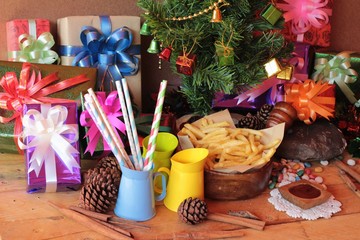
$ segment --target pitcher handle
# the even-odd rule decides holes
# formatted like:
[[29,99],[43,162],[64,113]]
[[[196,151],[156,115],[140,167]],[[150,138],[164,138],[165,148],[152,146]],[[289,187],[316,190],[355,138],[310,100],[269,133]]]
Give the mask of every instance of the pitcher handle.
[[[160,201],[164,199],[166,195],[166,178],[164,174],[162,172],[158,171],[159,172],[154,173],[153,178],[155,180],[155,178],[159,176],[161,177],[162,185],[162,189],[160,189],[154,184],[154,189],[157,193],[161,193],[159,195],[155,195],[155,199],[156,201]],[[152,182],[156,183],[155,182],[155,181]]]

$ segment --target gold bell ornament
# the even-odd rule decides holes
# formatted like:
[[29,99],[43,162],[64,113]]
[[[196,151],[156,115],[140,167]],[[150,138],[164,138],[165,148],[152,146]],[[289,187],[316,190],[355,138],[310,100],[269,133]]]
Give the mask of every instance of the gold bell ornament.
[[214,11],[213,9],[213,13],[212,17],[211,22],[216,23],[220,22],[222,21],[222,17],[221,12],[218,6],[216,4]]
[[149,48],[147,50],[148,53],[157,54],[160,52],[160,47],[159,42],[155,39],[153,39],[150,44]]

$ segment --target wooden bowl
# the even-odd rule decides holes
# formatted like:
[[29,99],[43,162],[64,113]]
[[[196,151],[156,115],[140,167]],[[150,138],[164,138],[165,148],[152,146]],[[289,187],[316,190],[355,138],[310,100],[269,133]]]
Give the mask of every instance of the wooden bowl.
[[266,165],[259,169],[254,170],[250,172],[242,173],[223,173],[205,169],[204,174],[204,189],[205,197],[210,199],[221,200],[242,200],[249,199],[261,194],[265,190],[268,185],[272,170],[273,166],[272,161],[266,164]]

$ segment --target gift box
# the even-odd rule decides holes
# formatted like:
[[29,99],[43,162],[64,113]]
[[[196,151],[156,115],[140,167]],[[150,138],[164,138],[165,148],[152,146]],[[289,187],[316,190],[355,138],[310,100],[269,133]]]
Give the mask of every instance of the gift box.
[[[51,86],[55,86],[47,90],[49,94],[47,97],[57,101],[56,99],[69,99],[77,101],[78,106],[80,106],[80,102],[79,93],[89,88],[93,88],[95,86],[96,76],[96,69],[54,65],[44,64],[30,64],[31,68],[37,73],[40,72],[42,77],[47,80],[57,74],[58,80]],[[19,111],[23,111],[22,110],[20,105],[18,111],[9,110],[12,100],[16,99],[6,92],[8,91],[13,92],[19,91],[11,88],[18,88],[18,85],[13,85],[6,91],[2,85],[7,81],[0,81],[1,85],[0,98],[0,152],[13,153],[18,153],[17,145],[14,143],[17,142],[14,131],[20,132],[21,128],[21,123],[19,115],[15,118],[12,118],[14,114],[19,114]],[[15,62],[0,61],[0,78],[2,78],[8,73],[15,73],[13,84],[16,84],[16,80],[20,78],[20,73],[23,69],[23,63]],[[66,87],[65,80],[71,79],[80,75],[86,74],[86,81],[70,87]],[[60,90],[61,91],[52,93],[49,91],[54,91],[56,90]],[[34,92],[36,87],[31,87]],[[17,120],[19,124],[15,124]]]
[[49,20],[45,19],[13,19],[15,20],[8,21],[6,24],[7,44],[7,48],[9,55],[8,61],[9,60],[13,60],[11,52],[20,50],[19,39],[20,35],[26,34],[31,36],[35,39],[36,39],[42,34],[46,32],[50,32],[50,24]]
[[278,0],[276,6],[278,8],[284,13],[283,15],[285,22],[284,30],[282,32],[286,39],[293,42],[300,42],[307,43],[314,46],[326,47],[330,47],[330,34],[331,30],[330,17],[332,16],[333,0],[316,1],[312,0],[297,1],[285,0]]
[[50,24],[49,20],[45,19],[16,19],[6,23],[7,42],[8,58],[9,61],[25,62],[40,63],[45,63],[50,64],[55,62],[59,60],[58,54],[55,51],[51,50],[55,43],[54,39],[50,32]]
[[312,45],[304,43],[294,43],[294,50],[292,54],[292,57],[288,60],[288,64],[292,66],[293,68],[292,78],[295,78],[296,80],[303,81],[309,78],[313,71],[314,64],[315,58],[315,49]]
[[215,43],[216,53],[216,54],[218,58],[218,64],[220,67],[223,66],[229,66],[234,65],[234,60],[235,62],[234,55],[234,51],[232,47],[226,46],[224,43],[219,42]]
[[70,65],[84,67],[96,67],[98,70],[97,82],[95,90],[108,92],[116,89],[111,81],[114,79],[119,79],[124,76],[128,81],[130,91],[133,97],[133,102],[141,109],[141,72],[139,71],[140,47],[140,18],[135,16],[72,16],[58,19],[57,23],[59,43],[60,47],[61,65]]
[[23,125],[23,130],[20,136],[21,144],[21,148],[25,149],[24,154],[26,164],[27,182],[27,193],[42,192],[52,192],[74,190],[78,190],[81,185],[80,158],[78,136],[78,127],[77,104],[73,100],[72,102],[57,103],[49,104],[45,103],[37,104],[25,104],[22,121]]
[[302,83],[288,83],[283,85],[284,89],[284,96],[283,100],[286,102],[291,103],[297,112],[298,118],[308,124],[315,122],[317,117],[323,117],[329,120],[334,117],[335,107],[335,85],[321,82],[316,82],[311,80],[307,80]]
[[178,57],[176,61],[176,64],[177,72],[180,73],[190,76],[192,75],[195,68],[196,62],[196,55],[192,54],[185,55],[184,53]]
[[[99,159],[103,157],[108,156],[111,152],[110,146],[108,145],[106,141],[101,134],[86,108],[85,107],[85,101],[84,96],[86,92],[82,92],[81,95],[81,104],[80,125],[85,128],[81,128],[80,134],[80,138],[81,158],[89,159],[92,158]],[[122,111],[118,96],[117,91],[113,91],[109,93],[103,92],[95,92],[99,102],[105,114],[108,118],[110,123],[114,128],[114,131],[125,146],[125,142],[126,130],[125,124],[122,119]]]

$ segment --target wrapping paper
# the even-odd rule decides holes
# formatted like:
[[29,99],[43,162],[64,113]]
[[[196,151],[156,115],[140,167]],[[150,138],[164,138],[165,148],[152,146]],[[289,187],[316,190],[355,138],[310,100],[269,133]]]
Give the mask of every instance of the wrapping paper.
[[[92,68],[85,68],[65,66],[54,65],[44,64],[31,64],[35,70],[40,71],[43,78],[57,72],[59,79],[55,84],[61,85],[63,80],[69,79],[82,74],[86,74],[86,76],[90,80],[67,89],[48,95],[49,98],[60,99],[66,99],[75,100],[80,107],[80,102],[79,93],[89,88],[93,88],[95,86],[96,76],[96,69]],[[0,107],[0,152],[13,153],[18,153],[18,149],[14,142],[14,136],[15,122],[14,120],[4,123],[2,118],[8,118],[12,116],[14,112],[7,110],[3,107]],[[0,61],[0,78],[2,77],[7,73],[14,72],[19,79],[23,64],[18,62],[14,62]],[[1,89],[0,93],[0,101],[3,97],[1,95],[4,94],[4,89]]]
[[[46,141],[39,144],[34,143],[35,141],[34,137],[38,136],[40,140],[49,136],[45,134],[40,136],[38,133],[32,133],[36,136],[29,136],[23,139],[23,143],[28,146],[24,155],[26,163],[27,183],[27,189],[28,193],[41,192],[48,192],[74,190],[78,190],[81,185],[80,158],[78,136],[78,127],[77,106],[76,102],[63,102],[65,103],[45,104],[26,104],[24,108],[24,116],[30,110],[37,110],[46,119],[50,119],[46,117],[53,107],[64,106],[68,113],[62,117],[66,117],[64,124],[61,124],[61,117],[54,117],[53,121],[58,123],[53,127],[61,137],[61,141],[52,137],[49,141]],[[40,158],[36,160],[38,161],[42,158],[44,162],[38,166],[35,160],[32,161],[32,157],[37,151],[43,152],[43,154],[39,153]],[[55,159],[55,166],[46,166],[51,164],[51,155],[48,151],[53,151]],[[50,144],[46,147],[46,143],[54,141],[58,149]],[[54,174],[51,174],[51,167],[55,167]],[[71,156],[67,164],[65,158],[68,158],[67,154]],[[64,144],[64,139],[69,139],[69,143]],[[49,130],[49,134],[54,134],[51,128]],[[39,167],[39,172],[35,171],[37,167]],[[67,145],[71,145],[74,149],[73,149]],[[60,156],[65,156],[63,160]],[[45,169],[49,170],[47,173]],[[34,117],[33,114],[30,118]]]
[[[35,38],[35,39],[39,37],[42,33],[49,32],[50,32],[50,24],[49,20],[45,19],[15,19],[6,23],[7,45],[7,49],[9,53],[13,51],[18,51],[20,50],[19,41],[19,37],[23,34],[28,34]],[[9,57],[8,60],[14,60]]]
[[282,32],[287,40],[294,42],[300,42],[307,43],[314,46],[326,47],[330,46],[331,20],[333,4],[333,0],[278,0],[276,6],[284,12],[283,16],[285,20],[285,27]]
[[[84,39],[86,31],[82,33],[83,27],[86,27],[94,36],[93,40],[101,38],[104,34],[106,39],[107,33],[115,33],[118,29],[126,27],[132,34],[131,47],[123,49],[121,49],[121,57],[123,57],[125,51],[130,53],[130,60],[134,60],[133,56],[139,60],[140,56],[136,49],[140,49],[140,18],[133,16],[110,16],[111,26],[110,24],[103,26],[99,16],[72,16],[59,19],[57,21],[61,60],[61,65],[71,65],[96,67],[99,69],[103,61],[111,62],[112,56],[110,60],[109,55],[100,57],[100,49],[92,51],[91,57],[85,52],[81,61],[76,61],[82,58],[78,54],[84,50],[92,49],[92,43],[88,42]],[[121,73],[126,77],[133,100],[136,105],[141,109],[141,72],[139,68],[136,72],[131,72],[128,74]],[[111,91],[115,89],[110,80],[111,76],[114,72],[109,73],[116,64],[112,65],[109,65],[109,71],[98,71],[96,90],[101,91]],[[128,71],[129,64],[124,62],[119,65],[124,68],[127,73]],[[128,42],[122,41],[119,45],[124,46]],[[82,39],[85,40],[87,47],[83,48],[84,46]],[[127,34],[122,32],[120,36],[125,36]],[[106,45],[107,49],[110,46]],[[131,54],[136,52],[136,55]]]

